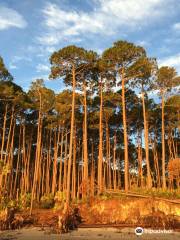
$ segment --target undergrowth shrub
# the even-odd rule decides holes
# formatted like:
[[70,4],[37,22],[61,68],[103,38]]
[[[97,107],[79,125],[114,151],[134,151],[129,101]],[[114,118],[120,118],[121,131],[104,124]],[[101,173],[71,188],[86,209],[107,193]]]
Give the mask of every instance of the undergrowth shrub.
[[44,209],[49,209],[54,207],[54,203],[55,203],[53,194],[45,194],[45,195],[41,197],[40,202],[40,207]]
[[58,209],[62,209],[64,205],[64,203],[66,199],[66,193],[62,191],[57,191],[54,198],[55,203],[54,208],[60,210]]
[[29,208],[31,203],[31,193],[24,193],[26,194],[21,194],[18,202],[19,208],[22,209]]

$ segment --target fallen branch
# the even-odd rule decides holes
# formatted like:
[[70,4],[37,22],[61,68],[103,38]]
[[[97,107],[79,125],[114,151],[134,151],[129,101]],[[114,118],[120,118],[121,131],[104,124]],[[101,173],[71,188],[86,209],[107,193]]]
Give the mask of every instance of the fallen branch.
[[132,192],[125,193],[125,192],[119,190],[119,191],[117,190],[109,189],[105,191],[107,192],[105,193],[114,194],[121,194],[126,196],[143,198],[152,198],[154,200],[160,200],[176,204],[180,204],[180,200],[174,200],[163,198],[152,196],[139,194]]

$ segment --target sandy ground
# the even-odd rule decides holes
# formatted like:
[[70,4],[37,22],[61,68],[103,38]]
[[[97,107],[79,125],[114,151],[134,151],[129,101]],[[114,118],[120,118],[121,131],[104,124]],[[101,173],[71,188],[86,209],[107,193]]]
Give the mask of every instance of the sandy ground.
[[136,240],[140,239],[147,240],[179,240],[180,238],[180,232],[177,232],[162,234],[157,233],[155,234],[144,233],[144,234],[140,236],[136,236],[134,232],[134,229],[125,228],[121,229],[111,228],[79,228],[78,230],[65,234],[55,234],[51,233],[51,231],[47,229],[44,231],[38,228],[25,228],[20,230],[6,231],[0,232],[0,240],[61,240],[59,239],[66,240],[103,240],[101,239],[110,240]]

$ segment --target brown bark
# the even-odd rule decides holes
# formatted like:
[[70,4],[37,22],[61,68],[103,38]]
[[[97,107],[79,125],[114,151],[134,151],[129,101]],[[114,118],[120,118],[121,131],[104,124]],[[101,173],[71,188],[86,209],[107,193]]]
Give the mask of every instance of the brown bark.
[[67,129],[66,131],[65,146],[65,151],[64,166],[64,176],[63,181],[64,179],[63,184],[63,192],[66,192],[67,188],[67,169],[68,155],[67,157],[68,153],[67,150],[68,152],[68,138]]
[[114,190],[116,190],[117,186],[117,173],[116,175],[117,171],[116,168],[117,170],[116,157],[116,133],[114,136],[114,142],[113,157],[113,182]]
[[165,191],[166,187],[166,183],[165,168],[165,133],[164,118],[164,92],[162,92],[162,187]]
[[145,102],[144,96],[144,92],[142,92],[142,96],[143,110],[144,126],[144,130],[145,146],[146,159],[147,171],[147,187],[150,189],[152,186],[152,182],[151,173],[149,159],[149,136],[148,125],[146,113]]
[[83,85],[84,85],[84,126],[83,128],[84,132],[83,137],[84,135],[84,149],[83,147],[84,153],[84,183],[87,184],[88,184],[88,155],[87,140],[87,107],[86,86],[85,81]]
[[103,189],[103,185],[102,172],[103,156],[103,128],[102,117],[103,103],[102,86],[102,81],[101,79],[100,86],[100,111],[99,128],[99,151],[98,168],[98,194],[102,193]]
[[124,72],[124,68],[122,68],[122,76],[121,74],[122,78],[122,104],[123,120],[124,137],[124,157],[125,167],[124,171],[125,171],[124,175],[125,191],[127,192],[129,189],[129,167],[128,150],[128,145],[127,128],[126,114],[126,110],[125,93],[125,83]]
[[70,203],[70,196],[71,174],[72,157],[73,147],[74,128],[75,114],[75,89],[76,85],[75,72],[75,68],[73,64],[72,75],[72,83],[73,87],[72,96],[72,106],[71,123],[71,127],[70,138],[69,155],[68,167],[67,182],[67,186],[66,203],[66,208],[68,208]]
[[38,180],[38,176],[40,164],[41,150],[41,146],[42,124],[42,111],[41,113],[42,103],[41,94],[39,90],[39,101],[40,99],[39,112],[38,123],[37,138],[36,153],[35,164],[34,175],[33,182],[31,198],[30,215],[32,214],[33,202],[34,199],[36,195],[37,186]]
[[60,162],[59,166],[60,164],[59,169],[59,191],[62,191],[62,170],[63,156],[63,150],[64,142],[63,144],[64,138],[63,134],[64,136],[64,127],[62,127],[61,142],[60,158]]
[[142,189],[143,185],[143,177],[142,162],[142,148],[141,137],[139,133],[138,132],[137,140],[137,144],[138,160],[138,175],[140,182],[140,186]]
[[75,199],[76,197],[76,128],[74,134],[74,138],[73,153],[73,164],[72,179],[72,199]]
[[94,197],[95,189],[95,176],[94,161],[94,146],[92,141],[92,153],[91,168],[91,174],[90,189],[90,196],[93,197]]

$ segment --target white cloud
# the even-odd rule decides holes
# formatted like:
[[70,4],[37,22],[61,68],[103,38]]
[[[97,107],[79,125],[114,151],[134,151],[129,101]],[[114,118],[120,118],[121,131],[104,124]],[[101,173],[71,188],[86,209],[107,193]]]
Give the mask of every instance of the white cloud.
[[180,22],[177,22],[179,23],[175,23],[173,26],[173,29],[179,31],[180,31]]
[[55,47],[49,46],[50,47],[46,47],[45,51],[49,52],[47,53],[52,53],[56,50]]
[[42,64],[38,64],[36,68],[36,71],[39,72],[45,72],[50,71],[50,67],[48,65]]
[[25,61],[30,62],[32,61],[32,57],[31,59],[30,57],[23,55],[19,56],[14,56],[12,59],[12,63],[17,63],[21,61]]
[[138,45],[145,47],[149,46],[151,44],[149,42],[144,40],[141,40],[137,42],[137,46]]
[[135,24],[143,19],[144,20],[150,17],[154,18],[153,17],[161,15],[163,13],[162,8],[163,10],[162,2],[163,4],[163,0],[145,0],[147,1],[141,0],[127,0],[129,1],[121,0],[98,0],[101,4],[102,12],[106,13],[107,14],[111,14],[116,17],[122,22],[126,24],[128,20],[129,24],[127,25],[136,23]]
[[11,63],[9,65],[10,70],[11,69],[17,69],[18,68],[15,64]]
[[27,23],[23,17],[24,16],[22,16],[16,11],[10,8],[5,7],[1,6],[0,7],[0,30],[3,30],[11,28],[11,27],[24,28],[27,26]]
[[56,45],[59,41],[59,37],[58,39],[57,34],[54,33],[53,35],[49,33],[50,34],[47,34],[43,36],[36,38],[38,39],[40,44],[49,45]]
[[158,61],[160,66],[167,66],[174,67],[180,75],[180,53],[178,53],[178,54],[164,58],[165,59],[161,59]]
[[46,45],[55,45],[62,41],[70,38],[72,42],[79,39],[79,37],[88,37],[88,34],[104,34],[109,35],[113,34],[117,32],[117,30],[126,31],[135,30],[144,24],[150,24],[150,22],[154,21],[160,17],[165,16],[169,8],[175,0],[166,0],[166,4],[163,4],[164,0],[98,0],[94,2],[94,7],[92,11],[88,12],[83,11],[65,10],[60,6],[49,2],[45,6],[43,10],[44,19],[44,24],[46,28],[46,33],[38,38],[39,42]]
[[46,82],[52,81],[50,80],[49,79],[49,75],[47,74],[41,73],[43,74],[40,73],[36,75],[32,77],[31,76],[30,82],[33,82],[37,80],[38,79],[42,79]]
[[18,55],[20,56],[14,55],[16,56],[13,56],[9,63],[9,68],[12,69],[17,69],[20,67],[18,66],[22,61],[25,62],[32,62],[32,58],[29,57],[24,55]]

